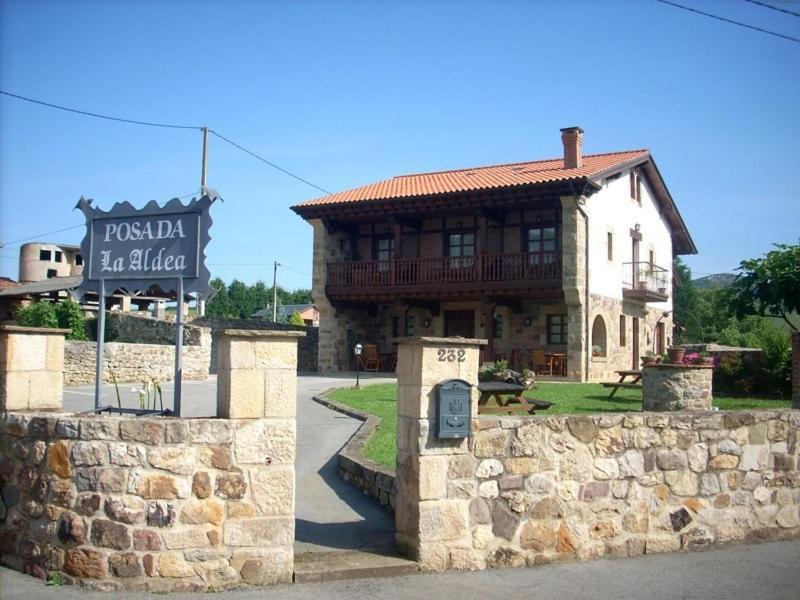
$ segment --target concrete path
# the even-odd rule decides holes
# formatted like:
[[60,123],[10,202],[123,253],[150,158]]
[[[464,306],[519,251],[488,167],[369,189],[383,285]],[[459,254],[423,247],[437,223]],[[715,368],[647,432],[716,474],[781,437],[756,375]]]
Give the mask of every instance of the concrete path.
[[[796,600],[800,594],[800,540],[735,546],[703,552],[644,556],[630,559],[600,560],[584,563],[569,563],[524,569],[506,569],[472,573],[453,572],[442,574],[418,575],[381,579],[365,579],[313,584],[298,584],[224,592],[203,597],[236,600],[302,600],[370,598],[460,600],[479,598],[483,600],[544,599],[596,600],[600,599],[627,600],[657,599],[662,600],[755,600],[759,599]],[[4,600],[29,600],[36,598],[67,600],[86,600],[87,592],[73,587],[45,587],[41,581],[0,567],[0,597]],[[113,597],[118,600],[150,600],[153,595],[137,592],[114,592]],[[173,600],[197,599],[198,594],[170,594],[163,597]],[[104,598],[104,594],[94,594],[93,598]]]
[[[352,386],[355,380],[354,375],[346,374],[328,377],[308,374],[298,377],[298,401],[297,418],[298,436],[296,474],[296,531],[295,552],[347,550],[393,546],[394,529],[394,515],[338,477],[336,455],[362,422],[314,403],[311,397],[331,388]],[[216,410],[216,377],[203,381],[185,381],[182,395],[183,415],[189,417],[213,416]],[[68,411],[87,411],[94,407],[94,385],[64,388],[64,408]],[[138,395],[133,389],[136,384],[118,384],[123,407],[138,407]],[[117,404],[116,393],[113,385],[103,385],[100,404]],[[164,407],[172,407],[172,383],[163,385]],[[361,374],[366,383],[381,383],[395,381],[391,378]]]

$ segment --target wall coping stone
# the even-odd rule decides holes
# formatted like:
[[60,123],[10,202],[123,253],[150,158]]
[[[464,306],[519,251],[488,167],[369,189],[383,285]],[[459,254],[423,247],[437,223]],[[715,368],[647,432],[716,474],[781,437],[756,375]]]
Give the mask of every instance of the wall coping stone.
[[229,337],[242,338],[299,338],[307,336],[305,331],[288,331],[266,330],[227,329],[219,331],[219,335],[224,335]]
[[678,369],[713,369],[715,365],[711,364],[707,365],[701,364],[684,364],[662,363],[657,363],[655,364],[649,364],[644,366],[643,368],[655,368]]
[[393,343],[399,343],[419,345],[424,345],[473,346],[481,346],[488,345],[488,340],[484,339],[456,337],[442,337],[417,336],[413,337],[403,337],[393,338]]
[[0,332],[19,333],[23,333],[41,335],[65,335],[71,333],[72,329],[35,327],[2,324],[4,325],[0,325]]

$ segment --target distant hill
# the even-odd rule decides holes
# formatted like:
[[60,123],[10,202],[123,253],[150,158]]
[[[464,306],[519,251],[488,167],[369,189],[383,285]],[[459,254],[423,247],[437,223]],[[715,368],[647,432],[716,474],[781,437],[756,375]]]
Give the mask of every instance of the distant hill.
[[698,289],[718,289],[730,286],[735,279],[737,275],[729,273],[718,273],[699,278],[693,280],[693,282]]

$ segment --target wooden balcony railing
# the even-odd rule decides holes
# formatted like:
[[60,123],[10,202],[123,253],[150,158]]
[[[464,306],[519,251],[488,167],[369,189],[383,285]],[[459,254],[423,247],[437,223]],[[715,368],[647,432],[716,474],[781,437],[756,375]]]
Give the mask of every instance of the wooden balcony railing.
[[405,286],[516,281],[551,279],[561,279],[561,257],[556,253],[518,253],[514,254],[482,255],[463,257],[407,258],[378,261],[337,262],[327,264],[327,286],[334,287]]

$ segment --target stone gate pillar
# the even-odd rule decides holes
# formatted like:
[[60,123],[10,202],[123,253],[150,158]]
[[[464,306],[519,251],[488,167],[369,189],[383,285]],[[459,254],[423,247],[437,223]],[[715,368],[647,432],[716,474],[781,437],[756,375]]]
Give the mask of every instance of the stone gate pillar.
[[64,339],[71,329],[40,328],[6,325],[0,325],[0,411],[27,410],[50,411],[61,411],[63,406]]
[[418,337],[398,339],[398,360],[396,372],[398,381],[397,404],[397,477],[396,515],[397,545],[410,557],[418,561],[422,570],[445,570],[450,564],[450,546],[458,546],[463,537],[464,546],[471,547],[472,542],[469,536],[469,510],[470,500],[447,486],[448,472],[469,468],[461,463],[474,461],[468,448],[473,437],[462,439],[441,439],[437,437],[436,416],[436,385],[448,379],[462,379],[473,385],[471,399],[472,433],[476,431],[478,391],[479,347],[488,344],[486,340],[454,338]]

